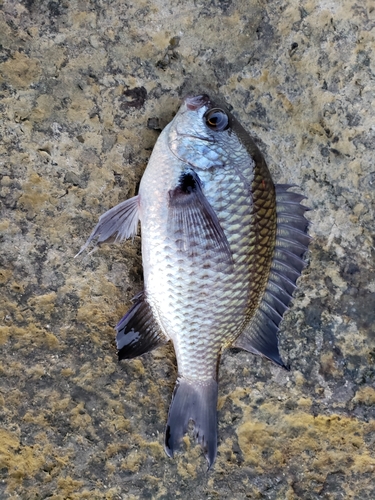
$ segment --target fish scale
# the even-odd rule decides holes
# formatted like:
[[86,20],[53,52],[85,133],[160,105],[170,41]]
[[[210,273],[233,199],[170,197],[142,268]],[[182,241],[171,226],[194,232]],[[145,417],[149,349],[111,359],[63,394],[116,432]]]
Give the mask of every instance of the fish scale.
[[138,195],[121,203],[101,216],[82,251],[96,238],[98,243],[115,238],[119,240],[134,236],[140,219],[142,232],[142,255],[145,289],[134,298],[134,304],[116,326],[119,359],[129,359],[143,354],[171,340],[177,358],[178,375],[169,412],[165,435],[165,450],[170,457],[179,448],[190,419],[194,422],[195,433],[210,466],[214,463],[217,452],[217,409],[218,388],[217,379],[220,356],[225,348],[236,347],[264,356],[285,367],[279,353],[277,336],[282,318],[290,303],[297,279],[305,264],[304,256],[310,239],[307,233],[306,207],[300,204],[304,197],[289,191],[290,185],[274,185],[263,157],[254,142],[233,116],[213,103],[207,95],[186,98],[176,116],[160,135],[141,181]]

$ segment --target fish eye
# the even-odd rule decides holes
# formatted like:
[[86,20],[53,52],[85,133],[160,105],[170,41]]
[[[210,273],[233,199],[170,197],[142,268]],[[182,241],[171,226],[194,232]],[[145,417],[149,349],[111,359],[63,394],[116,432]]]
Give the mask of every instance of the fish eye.
[[204,116],[205,122],[207,126],[213,130],[218,131],[222,131],[226,130],[229,126],[229,119],[226,113],[222,109],[218,108],[214,108],[207,111]]

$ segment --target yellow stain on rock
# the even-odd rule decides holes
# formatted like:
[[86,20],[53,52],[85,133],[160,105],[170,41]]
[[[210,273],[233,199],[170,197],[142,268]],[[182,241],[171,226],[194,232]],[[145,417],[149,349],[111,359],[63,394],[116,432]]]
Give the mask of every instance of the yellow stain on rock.
[[124,418],[124,417],[119,415],[109,422],[108,426],[111,431],[112,432],[116,433],[117,432],[127,432],[131,429],[131,425],[129,420]]
[[153,442],[148,442],[147,445],[148,448],[151,456],[152,456],[156,459],[160,459],[165,456],[164,450],[162,445],[157,441],[151,441]]
[[[51,349],[55,349],[59,346],[59,342],[56,336],[50,332],[45,329],[40,327],[33,323],[29,323],[26,328],[12,327],[4,327],[9,329],[7,332],[3,332],[7,334],[7,340],[9,336],[12,336],[15,342],[14,347],[17,349],[23,347],[32,345],[39,346],[45,346]],[[2,335],[0,329],[0,344]]]
[[144,453],[139,452],[136,450],[132,450],[121,463],[121,469],[126,470],[132,472],[136,472],[139,470],[140,466],[145,459],[146,458]]
[[16,51],[12,58],[1,64],[0,65],[0,83],[2,80],[7,82],[18,89],[23,89],[29,87],[31,83],[38,81],[41,74],[41,70],[39,61],[28,57],[23,53]]
[[61,374],[63,377],[67,377],[67,378],[75,374],[75,371],[70,367],[69,367],[61,370]]
[[4,429],[0,429],[0,469],[7,469],[8,473],[8,488],[11,489],[21,483],[25,478],[33,476],[44,464],[44,457],[41,445],[27,446],[21,446],[20,441],[17,435]]
[[321,355],[320,362],[320,373],[326,375],[324,376],[337,377],[341,377],[343,373],[342,374],[342,370],[338,367],[333,354],[332,352],[327,352],[329,353],[324,353]]
[[8,340],[11,333],[11,328],[8,326],[0,326],[0,345],[1,345],[5,344]]
[[43,94],[36,100],[36,105],[31,111],[28,118],[33,122],[37,123],[47,119],[53,111],[56,104],[56,99],[53,95]]
[[364,404],[370,406],[375,404],[375,389],[372,387],[363,387],[357,391],[353,400],[355,402],[363,403]]
[[54,391],[51,396],[51,401],[52,399],[53,403],[51,406],[52,410],[54,413],[61,412],[67,409],[70,403],[71,403],[71,399],[70,396],[61,399],[61,397],[58,393]]
[[0,284],[4,284],[8,282],[12,276],[12,271],[8,269],[0,269]]
[[24,292],[24,288],[25,288],[24,284],[13,281],[10,286],[10,288],[14,293],[19,294],[23,294]]
[[138,376],[142,376],[145,374],[145,370],[142,359],[135,359],[133,360],[132,361],[132,367],[137,375]]
[[28,306],[32,309],[34,313],[39,314],[43,314],[45,319],[49,319],[53,310],[55,306],[56,296],[56,292],[52,292],[44,295],[36,296],[31,297],[28,301]]
[[58,479],[57,483],[59,490],[63,490],[66,495],[70,494],[71,493],[76,493],[78,489],[79,489],[83,486],[84,482],[82,481],[75,480],[69,476],[65,477],[62,477]]
[[86,324],[93,327],[99,327],[108,323],[108,319],[107,314],[103,311],[101,306],[88,303],[78,309],[77,316],[77,320]]
[[43,365],[39,364],[35,364],[29,368],[27,368],[25,372],[27,376],[35,380],[37,380],[44,376],[46,373],[46,369]]
[[10,221],[8,219],[4,218],[0,221],[0,230],[1,232],[5,232],[9,227],[10,225]]
[[[196,464],[193,462],[186,463],[185,460],[177,458],[178,461],[177,466],[177,470],[180,477],[188,480],[197,477],[197,473]],[[196,452],[195,455],[194,459],[199,460],[199,455],[198,457]],[[175,456],[178,457],[178,455]]]
[[121,452],[128,450],[129,446],[124,442],[125,443],[110,443],[107,447],[105,451],[105,457],[109,459]]
[[79,403],[76,407],[71,410],[70,414],[71,416],[70,421],[71,425],[75,428],[86,428],[90,426],[92,421],[92,420],[89,414],[85,411],[84,407],[84,403],[82,402],[83,403]]
[[33,172],[30,176],[28,181],[24,183],[22,187],[23,193],[19,199],[19,205],[26,210],[32,215],[40,211],[43,207],[47,200],[50,201],[50,197],[51,187],[49,182],[45,179]]
[[[92,333],[91,340],[97,343],[101,343],[107,332],[113,338],[113,328],[107,326],[111,324],[115,325],[118,320],[118,313],[115,298],[119,297],[119,291],[115,285],[103,277],[100,281],[94,274],[89,274],[84,286],[76,291],[81,299],[81,304],[77,311],[77,320],[92,328]],[[70,282],[66,284],[70,287]]]
[[23,416],[22,420],[27,423],[30,423],[36,425],[40,427],[46,427],[47,423],[45,419],[45,415],[39,410],[37,411],[27,411],[25,415]]
[[312,406],[312,400],[309,398],[302,397],[298,399],[297,403],[300,408],[308,409],[309,408]]
[[285,414],[274,406],[263,405],[258,409],[265,419],[261,421],[250,412],[246,412],[245,422],[239,426],[237,433],[240,447],[247,463],[255,466],[260,473],[271,469],[276,466],[289,466],[298,465],[304,469],[306,474],[321,476],[332,471],[332,467],[350,469],[354,472],[375,471],[375,459],[365,442],[364,437],[367,433],[375,431],[375,421],[365,422],[352,418],[336,415],[319,415],[315,417],[309,413],[298,411],[292,414]]

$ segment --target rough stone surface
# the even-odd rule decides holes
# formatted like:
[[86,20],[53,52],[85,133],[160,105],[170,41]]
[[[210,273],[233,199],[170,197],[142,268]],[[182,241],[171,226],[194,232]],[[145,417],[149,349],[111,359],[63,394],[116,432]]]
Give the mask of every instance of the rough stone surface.
[[[0,301],[0,497],[6,499],[205,499],[373,499],[375,495],[375,272],[374,268],[375,146],[375,12],[373,0],[187,0],[183,2],[108,0],[0,0],[0,236],[1,240]],[[299,184],[312,210],[310,264],[300,280],[293,306],[283,322],[280,343],[285,361],[291,365],[290,373],[245,352],[227,351],[221,362],[219,405],[219,457],[209,473],[199,447],[187,436],[182,454],[168,460],[162,448],[164,426],[176,374],[174,354],[170,345],[130,362],[117,363],[113,327],[129,306],[131,297],[143,288],[139,237],[121,246],[105,245],[92,255],[73,259],[102,212],[134,194],[160,129],[170,120],[184,94],[203,90],[216,92],[230,104],[239,120],[255,137],[267,159],[275,181]]]

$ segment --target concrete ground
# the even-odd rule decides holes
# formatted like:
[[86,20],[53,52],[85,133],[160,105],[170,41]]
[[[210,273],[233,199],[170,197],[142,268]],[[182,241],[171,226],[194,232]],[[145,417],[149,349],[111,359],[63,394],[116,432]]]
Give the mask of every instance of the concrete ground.
[[[0,497],[6,499],[287,499],[375,499],[375,272],[374,268],[375,148],[375,11],[372,0],[187,0],[183,2],[110,0],[0,0],[0,266]],[[312,237],[308,267],[303,273],[292,307],[282,324],[280,346],[290,372],[242,351],[228,351],[221,361],[219,397],[219,454],[214,468],[209,473],[200,448],[186,436],[183,452],[170,460],[163,452],[163,433],[176,373],[174,353],[169,345],[134,361],[117,362],[113,327],[129,306],[131,297],[142,289],[140,237],[121,245],[104,245],[89,257],[73,258],[104,211],[134,194],[160,130],[173,117],[184,94],[213,91],[232,105],[234,114],[255,138],[267,160],[275,182],[297,184],[309,200]]]

